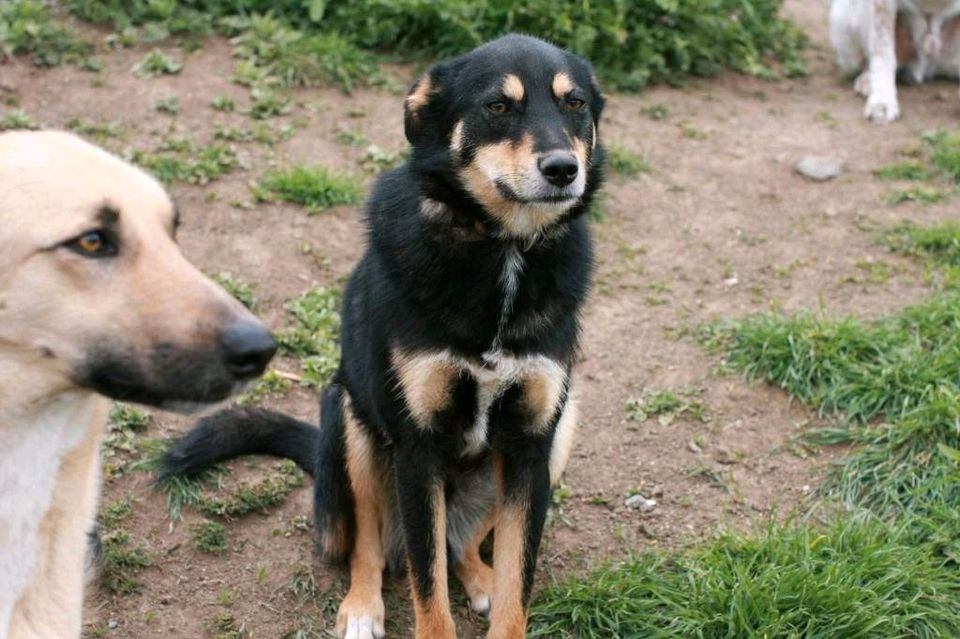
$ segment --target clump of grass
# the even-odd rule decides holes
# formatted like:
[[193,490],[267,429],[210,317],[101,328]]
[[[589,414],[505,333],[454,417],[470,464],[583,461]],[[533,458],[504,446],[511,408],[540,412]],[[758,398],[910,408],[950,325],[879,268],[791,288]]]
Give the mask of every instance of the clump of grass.
[[254,119],[262,120],[288,114],[292,109],[292,99],[288,96],[282,95],[271,89],[264,87],[256,87],[251,92],[251,107],[250,114]]
[[665,120],[669,115],[669,108],[663,104],[658,103],[641,108],[640,113],[653,120],[658,121]]
[[930,259],[935,265],[960,267],[960,221],[949,220],[939,225],[931,227],[925,227],[910,223],[906,223],[895,226],[883,235],[884,242],[893,250],[899,253]]
[[255,142],[271,147],[283,140],[289,139],[295,133],[292,125],[286,124],[278,127],[265,123],[256,123],[252,128],[241,128],[235,127],[225,128],[215,124],[213,135],[214,139],[240,143]]
[[365,134],[361,131],[354,130],[343,128],[339,128],[335,134],[335,140],[341,145],[359,147],[367,144],[368,140]]
[[680,417],[688,416],[693,419],[706,422],[710,419],[707,407],[702,400],[698,399],[701,389],[679,391],[665,390],[647,393],[642,397],[628,400],[625,407],[627,419],[631,421],[643,422],[652,417],[656,416],[661,426],[667,426]]
[[37,130],[41,126],[33,120],[23,109],[10,109],[0,121],[0,131],[15,130]]
[[361,187],[356,177],[323,167],[311,167],[297,165],[290,168],[267,171],[254,191],[255,198],[264,201],[282,201],[296,203],[306,207],[308,214],[315,214],[323,210],[337,205],[354,204],[360,201]]
[[271,370],[266,373],[256,382],[252,388],[237,399],[236,403],[242,406],[257,405],[267,397],[274,398],[282,398],[288,393],[291,386],[291,383],[289,379],[281,375],[276,370]]
[[211,635],[212,639],[243,639],[249,635],[243,624],[239,624],[231,613],[224,611],[219,611],[206,620],[205,627]]
[[113,27],[119,34],[121,43],[130,46],[136,43],[137,26],[143,32],[143,41],[156,42],[174,35],[188,38],[188,43],[212,33],[214,17],[218,16],[216,4],[220,4],[220,11],[227,9],[234,11],[241,7],[236,3],[203,2],[191,1],[185,2],[174,0],[169,1],[89,0],[66,0],[65,4],[74,15],[96,24]]
[[606,639],[610,637],[698,637],[706,639],[761,637],[772,639],[856,637],[887,638],[956,636],[960,631],[960,609],[954,603],[960,592],[955,566],[930,553],[930,548],[909,529],[893,526],[863,514],[837,520],[824,528],[793,523],[770,525],[756,536],[726,535],[714,542],[688,552],[673,551],[647,554],[616,564],[601,565],[588,574],[546,587],[533,604],[530,637],[561,639]]
[[161,50],[157,49],[153,49],[148,53],[133,67],[132,71],[138,78],[145,79],[154,78],[163,75],[170,75],[177,74],[182,70],[183,66]]
[[231,112],[235,111],[236,106],[233,98],[225,95],[218,95],[213,98],[211,102],[211,107],[215,110],[222,112]]
[[66,127],[83,136],[91,138],[101,143],[110,140],[124,139],[124,133],[121,127],[116,123],[99,123],[91,122],[82,118],[73,118],[66,122]]
[[960,181],[960,132],[938,131],[924,136],[932,146],[931,160],[933,164],[954,181]]
[[128,532],[120,526],[132,512],[132,505],[129,499],[111,502],[102,508],[99,516],[101,539],[103,547],[103,583],[112,592],[119,594],[131,594],[138,591],[140,587],[137,576],[141,570],[154,564],[154,556],[142,547],[134,545]]
[[254,287],[248,282],[242,278],[234,275],[228,272],[221,272],[210,275],[211,279],[217,283],[236,299],[242,303],[247,308],[252,310],[256,307],[257,301],[254,292]]
[[293,325],[280,332],[277,337],[281,350],[287,354],[301,359],[304,384],[319,388],[327,384],[339,365],[340,355],[339,339],[341,322],[340,309],[343,294],[339,288],[317,288],[308,291],[287,303],[286,308],[293,317],[294,321]]
[[409,157],[409,148],[405,148],[397,151],[386,151],[376,145],[369,145],[359,162],[364,171],[371,173],[380,173],[397,167],[406,162]]
[[178,95],[171,95],[158,99],[154,104],[154,109],[158,112],[175,116],[179,114],[180,106]]
[[138,439],[147,429],[152,419],[151,415],[135,407],[121,403],[116,403],[109,416],[106,436],[101,447],[101,456],[103,460],[105,474],[110,477],[124,473],[129,465],[119,461],[126,455],[129,461],[129,455],[140,452]]
[[253,512],[265,512],[283,503],[292,490],[302,486],[304,482],[304,474],[292,461],[284,460],[275,466],[276,474],[266,477],[251,485],[241,485],[225,498],[209,497],[202,500],[199,504],[199,508],[205,515],[226,518],[237,518]]
[[71,31],[54,19],[54,10],[39,0],[6,0],[0,3],[0,58],[18,55],[29,55],[37,67],[50,67],[68,64],[96,68],[96,62],[92,59],[93,45],[79,38]]
[[878,168],[873,171],[873,175],[881,179],[888,180],[900,180],[921,181],[930,178],[930,171],[926,165],[922,162],[917,160],[908,160],[902,162],[886,165]]
[[248,66],[244,74],[259,81],[286,87],[307,87],[330,84],[337,84],[346,91],[350,91],[357,85],[368,84],[381,73],[373,55],[359,49],[354,43],[338,33],[305,33],[292,28],[271,15],[258,15],[251,18],[241,33],[234,40],[234,55]]
[[897,205],[907,202],[915,202],[925,204],[933,204],[941,202],[946,198],[946,194],[940,189],[936,187],[923,184],[919,184],[907,189],[899,190],[893,192],[887,198],[887,202],[891,205]]
[[319,594],[319,589],[314,576],[312,572],[309,568],[300,566],[289,576],[287,584],[287,590],[301,603],[315,598]]
[[229,548],[226,537],[226,532],[224,526],[220,523],[209,521],[204,521],[193,525],[190,529],[190,538],[196,549],[207,554],[221,555],[225,553]]
[[235,151],[228,146],[215,143],[204,146],[197,146],[193,142],[180,140],[168,140],[160,150],[154,153],[136,150],[132,153],[129,159],[154,174],[161,182],[168,184],[179,181],[203,185],[218,179],[238,166],[239,162]]
[[611,146],[608,150],[607,160],[610,167],[616,173],[629,177],[633,177],[650,171],[650,165],[645,157],[628,149],[624,145],[616,144]]

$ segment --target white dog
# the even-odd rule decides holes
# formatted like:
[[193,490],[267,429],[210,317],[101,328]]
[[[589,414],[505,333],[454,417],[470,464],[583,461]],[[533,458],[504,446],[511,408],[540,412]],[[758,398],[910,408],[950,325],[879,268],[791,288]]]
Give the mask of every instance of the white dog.
[[936,76],[958,76],[960,66],[960,0],[833,0],[830,13],[831,39],[837,53],[838,64],[843,72],[852,75],[859,72],[853,88],[867,99],[864,116],[869,120],[886,124],[898,118],[900,113],[897,95],[896,74],[899,68],[906,68],[913,80],[919,83]]

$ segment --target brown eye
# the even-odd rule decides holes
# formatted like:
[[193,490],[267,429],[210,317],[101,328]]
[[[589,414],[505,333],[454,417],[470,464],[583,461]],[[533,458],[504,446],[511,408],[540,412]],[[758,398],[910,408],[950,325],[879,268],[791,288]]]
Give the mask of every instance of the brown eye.
[[568,109],[575,110],[580,110],[585,106],[585,102],[583,100],[575,98],[571,98],[566,101],[566,105]]
[[86,232],[80,236],[66,243],[65,246],[75,252],[85,257],[96,258],[114,256],[117,252],[117,248],[116,244],[106,232],[94,230]]
[[494,113],[501,114],[509,112],[509,107],[506,102],[502,101],[494,101],[487,104],[486,107],[489,110]]

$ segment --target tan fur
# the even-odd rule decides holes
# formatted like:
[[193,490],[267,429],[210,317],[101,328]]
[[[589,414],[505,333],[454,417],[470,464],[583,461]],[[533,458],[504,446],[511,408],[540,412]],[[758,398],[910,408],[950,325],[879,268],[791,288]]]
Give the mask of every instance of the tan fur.
[[434,532],[433,589],[431,598],[425,601],[420,598],[413,584],[412,570],[409,570],[411,584],[410,589],[414,603],[415,621],[415,639],[456,639],[455,627],[450,611],[447,571],[446,504],[442,484],[437,483],[433,490]]
[[453,151],[458,152],[462,150],[464,141],[463,139],[464,123],[462,120],[457,122],[452,131],[450,147]]
[[487,635],[487,639],[522,639],[525,635],[527,617],[523,599],[523,590],[525,511],[524,505],[519,503],[503,503],[502,461],[495,457],[495,463],[498,486],[498,500],[495,525],[494,548],[494,588],[492,605],[490,630]]
[[406,106],[407,110],[411,115],[416,116],[419,110],[428,104],[432,88],[431,78],[429,74],[422,76],[406,99]]
[[407,407],[418,426],[428,430],[433,427],[432,420],[433,415],[447,406],[450,402],[454,383],[460,372],[459,368],[442,354],[425,355],[393,352],[392,363],[402,389]]
[[99,397],[91,397],[94,418],[86,424],[86,432],[80,444],[63,457],[56,480],[52,504],[42,520],[39,531],[39,546],[42,550],[38,558],[33,581],[17,602],[10,622],[9,639],[57,639],[77,636],[80,627],[83,595],[81,584],[84,580],[87,533],[96,514],[99,493],[100,467],[99,453],[109,402]]
[[509,74],[504,77],[502,86],[502,90],[505,96],[515,101],[519,102],[523,100],[525,93],[524,85],[518,76],[514,74]]
[[554,364],[554,366],[546,366],[528,373],[523,379],[523,401],[531,419],[529,427],[533,432],[540,432],[549,427],[556,412],[566,380],[566,374],[562,367]]
[[[87,536],[94,520],[99,490],[99,446],[109,402],[76,384],[73,372],[104,341],[123,345],[131,358],[146,356],[157,342],[185,348],[210,344],[225,319],[253,317],[184,258],[174,239],[174,206],[162,187],[146,173],[70,134],[55,132],[14,132],[0,135],[0,482],[7,482],[0,498],[0,599],[0,637],[7,639],[71,639],[79,636]],[[114,227],[122,252],[107,261],[86,259],[61,246],[86,232],[106,226],[107,208],[119,215]],[[18,552],[12,570],[5,565],[12,552]]]
[[555,96],[559,98],[563,98],[573,90],[575,86],[569,75],[564,72],[558,72],[553,78],[551,87]]
[[493,528],[496,514],[493,510],[478,529],[477,533],[466,547],[462,558],[454,566],[455,573],[462,584],[470,600],[473,611],[480,614],[489,614],[494,587],[494,570],[481,558],[480,547]]
[[567,464],[574,441],[577,429],[578,409],[576,399],[569,393],[568,398],[557,425],[551,449],[549,465],[551,485],[556,485],[559,481]]
[[354,499],[356,534],[350,560],[350,588],[338,611],[336,624],[338,635],[343,636],[351,620],[369,618],[382,637],[384,621],[384,605],[381,594],[382,584],[382,574],[386,564],[383,540],[385,523],[382,505],[382,496],[386,488],[377,468],[372,443],[356,421],[349,400],[345,399],[343,409],[347,457],[346,464]]

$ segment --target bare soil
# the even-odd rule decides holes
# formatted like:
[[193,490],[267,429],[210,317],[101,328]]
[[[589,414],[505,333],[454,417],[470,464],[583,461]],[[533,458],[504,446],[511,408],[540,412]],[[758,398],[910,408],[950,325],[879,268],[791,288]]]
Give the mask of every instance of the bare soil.
[[[771,513],[779,516],[802,503],[821,478],[831,454],[811,452],[794,443],[795,435],[819,418],[773,389],[716,373],[718,359],[698,346],[689,329],[717,317],[737,317],[771,308],[816,309],[873,317],[926,296],[921,265],[893,256],[877,243],[876,230],[903,220],[929,222],[947,215],[953,204],[887,206],[891,186],[870,174],[918,142],[918,132],[955,123],[960,109],[953,83],[906,88],[901,93],[904,120],[882,128],[862,120],[862,100],[836,71],[826,37],[827,3],[787,0],[787,11],[811,36],[808,79],[770,82],[730,74],[678,88],[653,88],[639,96],[611,95],[602,136],[648,157],[653,172],[631,179],[612,175],[606,188],[605,220],[595,225],[599,256],[596,286],[584,316],[583,360],[578,372],[582,411],[579,442],[564,480],[570,494],[555,510],[542,553],[540,583],[631,552],[688,545],[724,529],[745,530]],[[311,486],[298,489],[279,509],[226,523],[231,550],[221,558],[197,552],[187,531],[202,516],[189,510],[176,526],[169,521],[164,496],[150,489],[150,475],[137,472],[106,481],[104,503],[131,496],[136,508],[123,527],[157,558],[140,576],[142,590],[130,596],[91,591],[86,617],[88,637],[149,639],[213,636],[206,621],[221,611],[230,612],[252,637],[280,637],[298,628],[330,629],[344,576],[320,564],[313,553],[311,533],[296,523],[311,514]],[[252,201],[248,185],[268,167],[296,162],[315,163],[357,172],[362,149],[336,143],[339,128],[359,131],[384,150],[402,149],[401,95],[364,90],[348,95],[329,89],[297,91],[294,112],[276,122],[295,122],[297,133],[271,150],[256,144],[236,145],[247,167],[205,187],[175,185],[172,190],[186,218],[180,236],[184,252],[207,272],[229,271],[255,284],[260,314],[275,329],[287,322],[282,303],[312,286],[337,284],[350,270],[364,247],[358,207],[341,207],[310,218],[297,206],[261,204],[247,210],[231,203]],[[249,116],[212,111],[211,98],[231,94],[241,107],[249,103],[246,90],[231,83],[234,65],[227,42],[212,38],[199,53],[170,52],[186,66],[180,75],[140,81],[129,70],[147,49],[103,52],[104,70],[97,75],[67,68],[40,71],[22,59],[0,66],[0,84],[35,120],[60,128],[73,117],[120,124],[126,138],[105,143],[114,150],[153,149],[170,132],[208,142],[214,125],[250,126]],[[711,419],[707,422],[682,417],[669,424],[628,422],[624,403],[649,391],[700,388]],[[846,161],[845,175],[828,183],[813,183],[794,173],[793,164],[805,154],[836,154]],[[387,592],[390,636],[409,636],[411,616],[404,582],[393,578]],[[317,416],[314,392],[296,388],[284,399],[266,404],[312,420]],[[313,572],[321,595],[302,603],[288,591],[288,580],[299,567]],[[467,615],[459,585],[454,588],[461,636],[482,637],[483,621]],[[156,413],[149,436],[170,437],[188,427],[190,420]],[[648,514],[623,506],[632,490],[657,498],[658,505]],[[871,283],[862,265],[882,261],[895,268],[889,281]],[[154,111],[156,99],[177,94],[181,113],[175,118]],[[247,460],[235,465],[237,475],[254,477],[269,464]],[[658,121],[643,113],[651,105],[665,105],[668,117]],[[280,370],[297,371],[295,361],[279,360]]]

